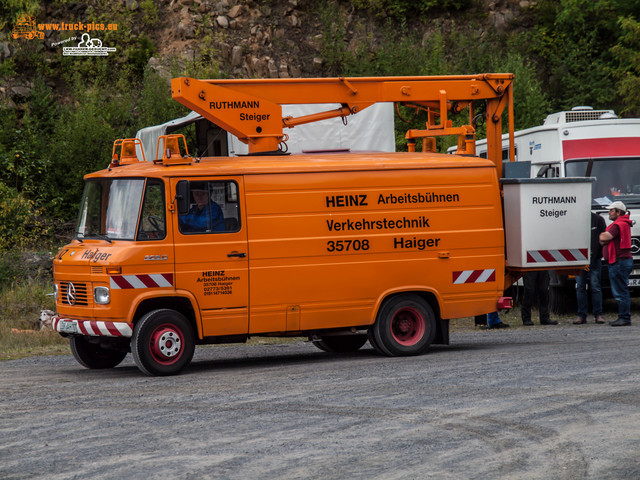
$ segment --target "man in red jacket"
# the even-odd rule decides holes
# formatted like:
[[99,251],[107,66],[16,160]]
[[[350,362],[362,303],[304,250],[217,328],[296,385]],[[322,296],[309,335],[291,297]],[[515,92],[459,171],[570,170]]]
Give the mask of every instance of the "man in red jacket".
[[631,252],[631,228],[632,222],[624,204],[618,200],[609,205],[609,219],[613,222],[607,227],[606,231],[600,234],[599,240],[603,248],[603,256],[608,265],[610,282],[613,294],[618,304],[618,318],[609,324],[613,326],[626,326],[631,325],[630,304],[630,296],[628,286],[629,277],[633,267],[633,260]]

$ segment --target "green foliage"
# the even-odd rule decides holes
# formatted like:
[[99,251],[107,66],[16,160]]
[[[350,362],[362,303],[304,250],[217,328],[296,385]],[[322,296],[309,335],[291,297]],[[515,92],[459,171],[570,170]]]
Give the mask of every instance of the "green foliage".
[[151,40],[145,35],[141,35],[136,41],[127,51],[128,63],[136,74],[143,74],[149,60],[155,52],[155,46]]
[[400,19],[409,17],[425,15],[433,10],[448,10],[446,9],[459,10],[468,8],[472,5],[472,0],[352,0],[351,4],[358,9],[369,11],[379,16],[388,16],[394,18]]
[[156,26],[159,20],[159,15],[157,6],[153,0],[144,0],[140,3],[140,7],[142,12],[142,21],[145,26],[152,28]]
[[615,43],[619,34],[617,26],[618,16],[625,2],[613,0],[540,0],[533,11],[538,23],[523,37],[522,49],[537,59],[537,65],[543,78],[547,78],[547,90],[554,110],[567,109],[577,105],[591,105],[598,108],[620,107],[614,103],[608,66],[612,60],[609,46]]
[[640,22],[630,17],[623,17],[619,19],[619,25],[621,33],[619,42],[611,48],[611,52],[615,60],[615,63],[612,68],[612,74],[618,82],[617,90],[622,102],[623,107],[619,113],[633,115],[640,115]]
[[3,31],[7,29],[11,29],[20,15],[27,14],[34,16],[39,12],[41,3],[37,0],[0,0],[0,27]]
[[50,227],[46,226],[41,216],[41,212],[34,207],[34,202],[12,188],[0,182],[0,253],[15,247],[31,247],[37,244],[40,239],[48,235]]

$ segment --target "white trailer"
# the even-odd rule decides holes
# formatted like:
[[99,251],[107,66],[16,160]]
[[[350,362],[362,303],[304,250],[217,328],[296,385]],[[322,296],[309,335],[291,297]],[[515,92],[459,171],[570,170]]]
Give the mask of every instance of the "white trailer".
[[[529,177],[596,177],[592,193],[592,210],[599,213],[610,223],[605,208],[615,200],[623,201],[631,213],[631,217],[635,222],[632,228],[632,251],[634,258],[634,268],[629,282],[631,294],[640,295],[640,217],[640,118],[624,119],[617,117],[613,110],[595,110],[590,107],[576,107],[571,110],[552,114],[547,117],[543,125],[515,132],[515,158],[517,162],[530,162]],[[573,277],[551,274],[551,308],[558,313],[571,309],[575,304],[575,284]],[[487,139],[476,142],[476,155],[487,158]],[[506,135],[502,138],[503,160],[508,160],[508,139]],[[603,288],[609,289],[607,268],[603,268]]]

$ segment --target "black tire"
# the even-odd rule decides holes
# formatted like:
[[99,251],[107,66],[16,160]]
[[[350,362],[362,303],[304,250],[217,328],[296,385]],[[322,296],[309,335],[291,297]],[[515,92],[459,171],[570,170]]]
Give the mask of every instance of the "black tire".
[[321,337],[321,339],[313,341],[313,344],[318,348],[326,352],[341,353],[345,353],[354,352],[358,350],[367,342],[367,335],[342,335],[340,336],[329,336]]
[[390,352],[389,351],[382,348],[377,342],[375,338],[374,327],[375,326],[373,326],[369,328],[367,336],[368,336],[368,340],[370,344],[378,354],[386,356],[392,356]]
[[191,362],[195,349],[195,338],[193,330],[187,319],[179,312],[169,309],[160,309],[149,312],[136,323],[134,330],[131,344],[132,354],[138,368],[143,372],[149,375],[165,376],[179,373]]
[[423,354],[429,347],[435,338],[436,320],[432,308],[425,300],[415,294],[402,294],[392,297],[384,302],[378,313],[376,321],[372,328],[375,341],[384,353],[391,356],[407,356]]
[[104,369],[113,368],[120,364],[126,356],[127,352],[123,350],[102,348],[98,343],[91,342],[86,336],[74,335],[70,337],[70,347],[73,355],[77,362],[83,366],[90,369]]

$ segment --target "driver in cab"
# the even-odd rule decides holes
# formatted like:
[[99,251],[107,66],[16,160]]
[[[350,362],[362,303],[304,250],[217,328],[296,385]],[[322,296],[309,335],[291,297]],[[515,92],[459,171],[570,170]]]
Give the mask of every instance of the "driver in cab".
[[191,184],[190,190],[193,200],[193,204],[188,213],[179,217],[179,226],[181,232],[195,233],[200,232],[221,232],[225,231],[225,223],[223,213],[219,205],[211,200],[207,182],[195,182]]

